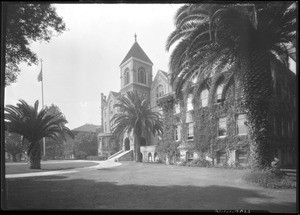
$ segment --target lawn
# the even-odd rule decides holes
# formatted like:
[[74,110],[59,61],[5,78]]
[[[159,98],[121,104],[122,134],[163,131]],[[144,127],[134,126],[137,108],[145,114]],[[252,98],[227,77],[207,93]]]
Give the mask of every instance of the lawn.
[[124,162],[121,166],[103,169],[81,169],[74,173],[60,175],[7,179],[7,209],[62,209],[113,210],[134,210],[138,209],[149,210],[203,210],[226,209],[265,210],[272,212],[296,212],[296,189],[288,189],[277,190],[258,187],[244,182],[241,177],[249,170],[238,170],[214,168],[205,168],[174,166],[169,166],[162,164],[153,164],[129,162]]

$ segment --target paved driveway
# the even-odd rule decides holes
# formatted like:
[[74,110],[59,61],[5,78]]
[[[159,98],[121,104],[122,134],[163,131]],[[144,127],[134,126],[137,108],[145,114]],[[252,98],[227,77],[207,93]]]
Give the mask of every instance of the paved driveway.
[[173,166],[169,166],[161,164],[153,164],[129,162],[123,162],[121,166],[102,168],[81,168],[74,172],[67,174],[60,174],[45,176],[7,179],[8,201],[7,208],[14,209],[112,209],[133,209],[170,210],[204,210],[227,209],[264,210],[283,213],[296,212],[296,189],[275,189],[263,188],[248,184],[241,180],[241,178],[245,170],[238,170],[211,168],[204,168]]

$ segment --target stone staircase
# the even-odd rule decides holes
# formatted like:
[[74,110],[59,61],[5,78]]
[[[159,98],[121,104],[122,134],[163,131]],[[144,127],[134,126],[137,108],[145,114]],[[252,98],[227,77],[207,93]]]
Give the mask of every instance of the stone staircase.
[[108,160],[112,161],[112,160],[116,162],[125,161],[133,161],[133,150],[123,151],[124,150],[120,151],[109,157]]
[[296,181],[296,169],[280,169],[280,171],[284,172],[284,174],[294,181]]
[[109,160],[113,158],[114,157],[115,157],[121,153],[125,151],[121,150],[112,155],[107,158],[107,160]]

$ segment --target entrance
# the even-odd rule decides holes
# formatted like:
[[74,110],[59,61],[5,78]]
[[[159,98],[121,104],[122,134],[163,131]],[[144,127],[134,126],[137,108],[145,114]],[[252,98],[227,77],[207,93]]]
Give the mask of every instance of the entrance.
[[130,141],[128,137],[124,139],[126,140],[124,142],[125,146],[125,151],[131,150],[130,149]]

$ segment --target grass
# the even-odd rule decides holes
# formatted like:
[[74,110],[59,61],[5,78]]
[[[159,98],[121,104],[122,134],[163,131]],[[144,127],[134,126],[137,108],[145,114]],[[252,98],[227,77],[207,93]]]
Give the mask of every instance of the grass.
[[127,209],[160,210],[199,210],[232,209],[265,210],[272,212],[291,212],[296,211],[296,196],[294,190],[286,190],[279,193],[271,189],[258,188],[254,186],[246,184],[240,180],[242,176],[247,170],[220,169],[210,168],[188,168],[180,166],[155,165],[152,163],[123,162],[123,165],[117,167],[104,169],[82,169],[77,172],[68,174],[47,176],[7,179],[7,207],[9,210],[32,209],[63,209],[114,210]]

